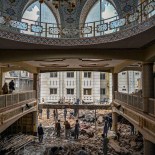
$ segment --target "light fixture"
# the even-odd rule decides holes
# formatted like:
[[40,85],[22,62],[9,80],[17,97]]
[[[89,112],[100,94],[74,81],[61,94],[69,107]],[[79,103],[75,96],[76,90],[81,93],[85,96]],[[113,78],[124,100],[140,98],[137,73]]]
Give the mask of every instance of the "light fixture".
[[[66,5],[67,6],[67,10],[70,12],[72,12],[76,6],[79,1],[81,3],[82,0],[47,0],[47,1],[51,1],[51,2],[57,10],[59,8],[62,6]],[[39,0],[40,3],[44,3],[45,1],[46,0]]]

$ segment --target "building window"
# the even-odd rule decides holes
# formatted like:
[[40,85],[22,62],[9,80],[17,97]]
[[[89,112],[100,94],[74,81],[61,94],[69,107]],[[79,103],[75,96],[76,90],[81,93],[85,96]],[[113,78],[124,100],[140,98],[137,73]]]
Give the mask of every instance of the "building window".
[[90,89],[84,89],[84,95],[92,95],[92,90]]
[[122,75],[125,75],[126,73],[127,72],[122,72]]
[[67,72],[67,78],[74,78],[74,72]]
[[101,95],[105,95],[105,88],[101,88],[100,93]]
[[126,89],[122,89],[122,91],[126,91]]
[[135,75],[139,75],[138,71],[137,73],[136,71]]
[[67,95],[74,95],[74,89],[67,89]]
[[50,77],[54,78],[57,77],[57,72],[51,72],[50,75]]
[[105,80],[105,73],[100,73],[100,78],[101,80]]
[[84,72],[84,78],[91,78],[91,72]]
[[50,94],[57,94],[57,88],[50,88]]

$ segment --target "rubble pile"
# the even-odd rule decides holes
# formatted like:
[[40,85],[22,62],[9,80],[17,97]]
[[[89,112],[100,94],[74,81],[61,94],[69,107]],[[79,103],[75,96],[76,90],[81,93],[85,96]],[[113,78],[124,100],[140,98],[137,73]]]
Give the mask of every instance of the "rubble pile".
[[[71,130],[70,138],[66,139],[65,137],[64,128],[64,117],[63,110],[59,110],[59,118],[61,122],[61,136],[59,139],[56,135],[55,128],[55,122],[53,118],[52,111],[50,112],[50,116],[48,120],[47,117],[46,110],[43,111],[42,117],[43,118],[39,119],[39,123],[42,123],[44,130],[44,134],[43,143],[39,143],[37,136],[33,143],[26,145],[25,145],[24,149],[21,149],[18,153],[18,155],[50,155],[51,148],[52,149],[57,149],[57,155],[78,155],[78,151],[82,149],[82,147],[84,147],[86,152],[90,155],[103,155],[103,143],[101,134],[103,133],[103,129],[104,121],[108,114],[110,117],[110,111],[98,110],[96,114],[96,119],[95,117],[95,113],[92,109],[92,111],[86,110],[84,111],[80,110],[79,115],[78,117],[71,116],[68,114],[74,110],[71,110],[67,109],[68,111],[67,118],[66,118],[70,124],[72,129]],[[119,139],[117,138],[117,134],[112,131],[108,130],[108,137],[109,141],[108,146],[108,155],[142,155],[143,153],[143,140],[141,135],[137,134],[131,135],[131,129],[130,125],[119,123],[118,127],[120,135]],[[78,119],[80,124],[80,135],[78,140],[74,140],[74,132],[75,120]],[[15,139],[18,137],[14,137]],[[19,147],[20,149],[20,146],[18,143]]]
[[[54,128],[55,124],[55,122],[53,119],[52,114],[52,110],[51,112],[50,119],[47,119],[46,110],[44,110],[42,115],[42,119],[39,119],[39,121],[44,127],[44,138],[43,143],[39,144],[37,139],[35,143],[34,143],[28,146],[26,146],[24,150],[21,150],[20,154],[26,153],[27,154],[48,155],[49,152],[52,147],[59,147],[63,148],[63,149],[59,151],[59,155],[76,155],[79,150],[84,146],[88,154],[93,155],[98,155],[102,154],[103,155],[102,144],[101,135],[103,131],[103,123],[104,117],[110,112],[108,111],[98,111],[96,115],[96,119],[99,124],[97,122],[97,132],[95,129],[95,122],[94,124],[95,118],[95,113],[96,112],[87,110],[83,111],[81,110],[78,117],[70,117],[69,114],[72,110],[68,110],[67,120],[68,120],[71,125],[72,130],[71,131],[71,135],[72,135],[69,139],[65,139],[64,130],[64,119],[63,110],[59,110],[59,118],[61,121],[61,138],[57,138],[56,135]],[[75,119],[79,119],[80,126],[81,132],[78,140],[74,140],[74,133]]]
[[32,136],[25,135],[20,133],[21,134],[15,135],[13,135],[6,137],[0,141],[0,154],[15,154],[15,152],[19,152],[17,151],[21,149],[30,143],[32,143],[34,141],[34,137]]
[[[113,148],[116,153],[126,155],[132,155],[130,154],[138,155],[142,155],[143,153],[143,139],[142,135],[138,132],[138,133],[131,134],[131,129],[130,125],[124,124],[119,124],[119,128],[118,132],[120,133],[120,138],[116,140],[111,140],[109,144],[111,148]],[[116,139],[116,138],[117,137],[113,138]]]
[[[23,155],[21,154],[25,153],[31,155],[35,154],[40,155],[48,155],[50,149],[54,147],[61,148],[59,147],[63,148],[57,152],[59,153],[56,155],[77,155],[77,152],[83,147],[85,147],[86,152],[90,155],[103,155],[102,147],[102,143],[101,139],[96,137],[90,138],[84,136],[80,136],[79,140],[75,140],[73,139],[66,140],[62,138],[63,139],[51,139],[50,141],[46,141],[46,139],[44,139],[44,143],[40,144],[37,143],[37,142],[26,147],[25,146],[25,150],[22,150],[19,154]],[[110,153],[109,151],[109,155],[114,155]]]

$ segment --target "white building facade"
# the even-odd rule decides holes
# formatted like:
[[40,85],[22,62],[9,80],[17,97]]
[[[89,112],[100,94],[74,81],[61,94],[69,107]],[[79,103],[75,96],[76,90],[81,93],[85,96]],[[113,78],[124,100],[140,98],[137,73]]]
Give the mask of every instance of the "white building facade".
[[112,95],[110,95],[112,91],[112,86],[110,87],[109,81],[110,75],[109,73],[99,72],[92,72],[86,71],[88,72],[76,71],[71,71],[69,72],[60,72],[42,73],[40,79],[40,92],[41,90],[40,97],[40,98],[45,100],[43,101],[51,103],[57,102],[61,99],[65,100],[65,102],[72,102],[74,103],[78,98],[82,103],[82,101],[88,103],[95,103],[111,101],[110,96],[112,99]]
[[142,89],[141,78],[141,72],[139,71],[124,71],[118,74],[118,91],[121,92],[130,94],[133,93],[137,92]]
[[[112,102],[112,74],[110,73],[101,72],[81,71],[70,71],[68,72],[60,72],[42,73],[40,77],[40,99],[47,103],[54,103],[59,101],[59,100],[67,102],[71,102],[74,103],[79,98],[81,102],[90,103],[99,103]],[[129,93],[129,94],[137,92],[141,89],[141,72],[137,71],[125,71],[118,74],[118,91],[120,92]]]

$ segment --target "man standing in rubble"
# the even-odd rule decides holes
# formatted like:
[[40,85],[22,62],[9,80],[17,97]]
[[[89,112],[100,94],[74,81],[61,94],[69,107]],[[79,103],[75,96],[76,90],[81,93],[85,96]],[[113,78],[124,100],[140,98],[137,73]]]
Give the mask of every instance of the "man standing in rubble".
[[106,119],[105,121],[103,130],[103,134],[106,136],[104,137],[107,137],[108,131],[108,123]]
[[108,147],[109,139],[103,134],[102,133],[102,137],[103,147],[103,154],[106,155],[107,155],[108,151]]
[[65,128],[65,136],[66,140],[68,138],[70,138],[70,131],[71,127],[69,122],[67,121],[64,122]]
[[44,132],[43,131],[42,124],[40,122],[40,125],[38,127],[38,133],[39,143],[42,143],[43,139]]
[[76,120],[76,122],[74,132],[75,136],[74,139],[78,139],[79,135],[80,126],[78,120]]
[[60,121],[59,119],[57,123],[56,121],[55,128],[55,130],[57,134],[57,137],[60,137],[60,133],[61,129]]

